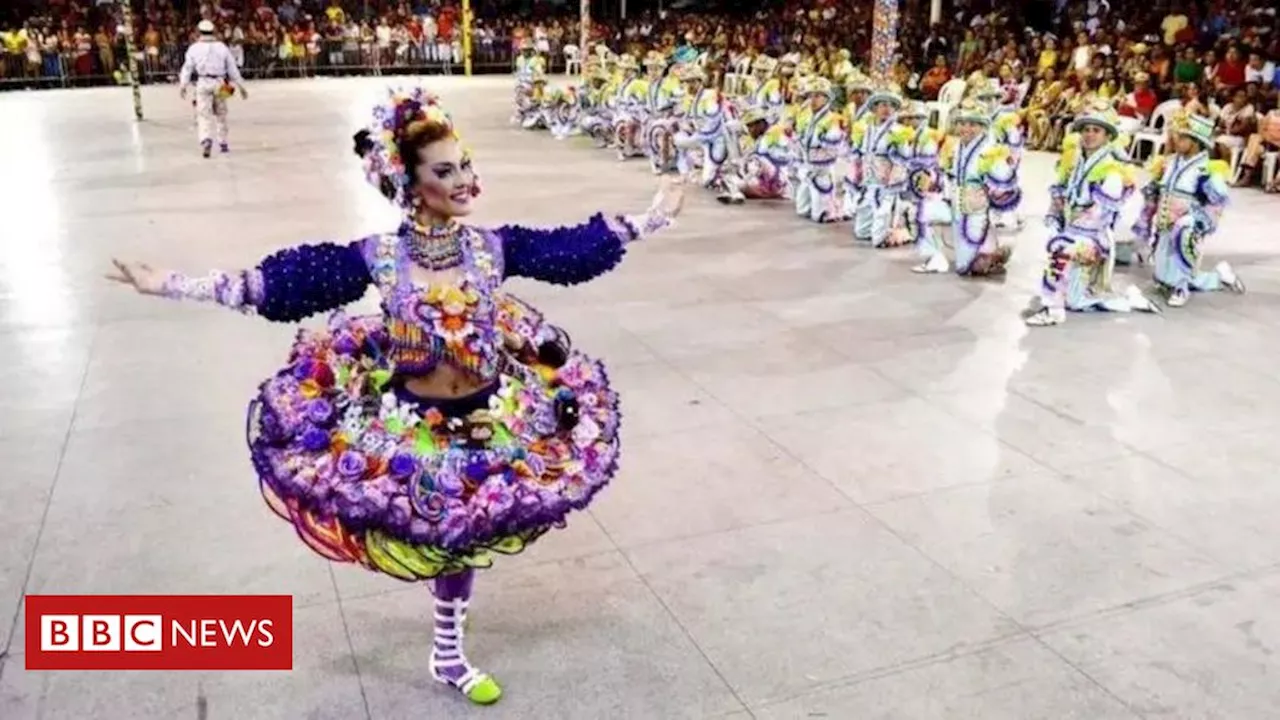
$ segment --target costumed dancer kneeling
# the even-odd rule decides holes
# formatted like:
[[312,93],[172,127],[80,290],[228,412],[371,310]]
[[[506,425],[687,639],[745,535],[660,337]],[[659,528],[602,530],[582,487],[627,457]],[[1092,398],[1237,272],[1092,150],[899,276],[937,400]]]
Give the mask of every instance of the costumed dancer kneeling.
[[582,111],[580,115],[579,124],[584,134],[592,138],[598,148],[607,147],[610,141],[612,122],[612,113],[608,100],[617,90],[611,86],[609,74],[604,68],[603,61],[593,58],[589,58],[583,69],[583,87],[579,94],[582,104]]
[[725,163],[737,161],[739,152],[737,132],[728,108],[729,103],[716,88],[707,85],[705,72],[699,65],[689,64],[681,72],[681,78],[684,82],[684,97],[681,115],[682,128],[675,136],[678,170],[684,178],[692,178],[700,162],[701,168],[699,182],[704,188],[722,190]]
[[550,230],[511,225],[489,229],[462,223],[479,191],[477,176],[450,119],[433,95],[417,90],[392,95],[354,140],[368,180],[404,213],[399,229],[348,243],[301,245],[270,255],[255,268],[196,277],[118,261],[112,279],[150,295],[204,301],[274,321],[291,323],[359,301],[371,285],[382,295],[382,313],[355,318],[336,311],[325,329],[300,332],[285,367],[262,383],[248,418],[250,452],[267,506],[293,527],[302,541],[329,561],[354,563],[407,582],[434,580],[434,643],[428,667],[431,676],[479,704],[493,704],[503,693],[497,680],[470,664],[463,645],[475,569],[490,567],[496,556],[519,553],[551,528],[562,527],[571,511],[585,509],[616,472],[619,454],[618,397],[601,363],[571,346],[567,334],[501,287],[506,278],[523,277],[564,285],[586,282],[616,268],[631,244],[667,226],[680,208],[680,187],[666,187],[644,215],[596,214],[582,224]]
[[581,132],[580,124],[582,105],[577,87],[572,86],[551,88],[547,93],[547,98],[543,106],[548,108],[545,117],[549,128],[553,136],[557,139],[564,139]]
[[541,77],[545,78],[546,66],[545,59],[536,53],[535,47],[531,38],[525,38],[521,43],[519,53],[516,59],[514,98],[514,111],[510,122],[529,128],[529,118],[540,113],[540,100],[535,93],[535,78]]
[[1154,278],[1164,292],[1171,307],[1182,307],[1189,300],[1191,292],[1227,289],[1243,293],[1245,286],[1228,263],[1220,261],[1212,272],[1200,270],[1201,246],[1205,238],[1216,232],[1228,200],[1227,179],[1230,171],[1226,162],[1210,160],[1209,153],[1213,146],[1213,120],[1198,116],[1187,116],[1174,127],[1174,154],[1156,156],[1150,166],[1151,181],[1143,188],[1146,204],[1133,230],[1140,245],[1147,245],[1153,261]]
[[805,104],[798,109],[794,122],[794,139],[797,157],[797,178],[793,194],[796,213],[815,222],[834,223],[842,219],[839,197],[836,192],[833,168],[845,143],[846,131],[841,113],[832,109],[832,89],[830,81],[819,76],[797,81],[797,90]]
[[1071,134],[1064,140],[1055,183],[1050,187],[1051,205],[1046,222],[1052,234],[1047,246],[1047,263],[1043,273],[1040,291],[1022,315],[1030,326],[1050,326],[1065,322],[1066,311],[1159,312],[1159,308],[1131,284],[1122,296],[1111,291],[1115,257],[1114,227],[1124,204],[1136,190],[1136,172],[1116,153],[1122,144],[1116,124],[1117,117],[1105,100],[1089,106],[1070,126]]
[[742,156],[733,172],[725,172],[724,179],[726,189],[716,199],[725,204],[740,204],[747,199],[783,199],[788,197],[790,192],[786,169],[791,162],[790,153],[790,143],[781,124],[770,127],[764,110],[757,108],[748,108],[741,118],[747,132],[741,136]]
[[643,154],[640,134],[645,113],[646,93],[646,82],[639,74],[639,65],[631,54],[623,54],[618,61],[617,66],[622,75],[613,104],[613,116],[614,140],[620,162]]
[[879,248],[904,244],[908,238],[892,231],[896,203],[907,180],[906,156],[909,152],[908,145],[913,134],[910,128],[897,123],[895,115],[902,104],[902,98],[895,90],[886,88],[873,93],[865,104],[869,111],[866,117],[851,124],[849,135],[850,163],[849,179],[853,188],[860,194],[854,217],[853,230],[855,239]]
[[945,140],[940,157],[940,164],[948,182],[950,198],[950,223],[923,229],[916,241],[925,262],[916,268],[917,272],[941,273],[949,270],[942,244],[954,247],[956,273],[965,276],[986,276],[1004,273],[1012,248],[1001,244],[992,224],[991,211],[1016,207],[1022,194],[1013,180],[1013,172],[1008,161],[1008,150],[995,143],[989,132],[990,116],[983,106],[967,99],[952,113],[951,120],[957,136]]
[[914,243],[923,260],[922,264],[913,268],[913,272],[945,272],[950,269],[938,235],[938,226],[949,224],[951,213],[945,193],[946,180],[939,161],[944,137],[943,133],[926,125],[928,112],[923,102],[911,100],[898,112],[898,120],[912,132],[903,146],[907,169],[907,180],[900,195],[894,221],[894,232]]
[[[1008,163],[1013,173],[1013,183],[1020,185],[1020,170],[1026,135],[1020,112],[1016,106],[1003,104],[1006,93],[992,83],[978,94],[979,101],[987,105],[991,114],[991,131],[994,141],[1008,151]],[[1023,228],[1024,222],[1016,207],[992,211],[993,224],[999,229],[1006,230],[1017,230]]]
[[185,100],[194,78],[197,131],[203,157],[210,158],[215,135],[222,153],[229,153],[228,100],[236,88],[246,100],[248,96],[238,65],[227,46],[215,38],[215,28],[212,22],[203,19],[198,25],[199,40],[188,48],[180,74],[180,97]]
[[646,92],[646,111],[643,127],[645,150],[654,174],[661,174],[676,169],[675,160],[674,136],[678,123],[676,115],[681,98],[681,82],[674,74],[668,74],[666,61],[661,53],[652,50],[645,59],[646,70],[648,74]]
[[[844,98],[843,110],[851,135],[855,126],[864,123],[870,112],[868,100],[873,92],[873,82],[856,69],[844,79]],[[851,157],[841,184],[841,205],[843,219],[854,219],[863,197],[862,176],[863,164],[855,155]],[[855,148],[850,147],[851,153],[855,152]]]

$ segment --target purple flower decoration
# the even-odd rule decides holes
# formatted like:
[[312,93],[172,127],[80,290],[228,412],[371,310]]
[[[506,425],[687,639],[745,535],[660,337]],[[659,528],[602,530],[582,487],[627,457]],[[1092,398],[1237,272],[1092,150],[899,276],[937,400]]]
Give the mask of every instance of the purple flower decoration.
[[479,483],[485,480],[490,473],[489,468],[489,463],[483,460],[473,460],[467,463],[464,471],[467,478],[475,483]]
[[496,518],[504,515],[515,505],[515,498],[509,487],[499,477],[487,482],[478,489],[476,501],[479,507],[483,509],[489,517]]
[[424,520],[433,524],[437,524],[445,517],[446,500],[445,496],[436,492],[430,492],[424,497],[418,507],[420,513]]
[[303,381],[311,376],[313,362],[309,359],[302,359],[295,364],[292,371],[293,376],[296,380]]
[[357,451],[347,450],[342,453],[338,461],[338,472],[342,477],[350,479],[356,479],[362,477],[368,466],[365,456]]
[[336,413],[333,403],[325,399],[315,399],[307,403],[305,412],[307,417],[311,422],[321,426],[328,426],[334,420]]
[[391,477],[399,480],[405,480],[410,478],[419,471],[419,464],[416,458],[412,454],[403,452],[398,452],[391,459],[388,466],[389,472]]
[[304,449],[312,453],[326,451],[330,446],[331,440],[330,435],[327,431],[315,427],[311,427],[302,434],[301,443]]
[[447,514],[440,526],[442,543],[447,547],[458,547],[465,544],[469,535],[470,525],[466,511],[463,509],[457,512]]
[[336,352],[345,355],[352,355],[359,349],[360,344],[350,332],[346,331],[342,331],[335,336],[333,343],[333,347]]
[[449,497],[454,498],[459,497],[463,494],[465,487],[462,479],[452,472],[443,469],[440,473],[435,476],[435,486],[438,491]]
[[384,520],[390,530],[401,532],[408,527],[412,518],[412,509],[408,496],[397,496],[390,503],[384,515]]

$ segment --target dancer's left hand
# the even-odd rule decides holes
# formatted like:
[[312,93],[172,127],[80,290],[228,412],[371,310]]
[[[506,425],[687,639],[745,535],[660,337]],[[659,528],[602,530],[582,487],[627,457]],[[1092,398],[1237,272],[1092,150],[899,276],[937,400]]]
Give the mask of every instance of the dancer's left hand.
[[664,178],[653,204],[654,211],[666,217],[674,218],[679,215],[683,207],[684,193],[684,184],[682,180],[670,178]]

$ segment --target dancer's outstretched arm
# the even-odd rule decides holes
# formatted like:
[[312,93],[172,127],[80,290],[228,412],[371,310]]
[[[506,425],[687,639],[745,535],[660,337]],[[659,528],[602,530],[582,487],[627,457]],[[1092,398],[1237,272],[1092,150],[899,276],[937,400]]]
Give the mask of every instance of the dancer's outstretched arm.
[[228,271],[214,270],[202,276],[192,276],[176,271],[154,268],[145,263],[129,263],[114,259],[115,272],[107,275],[107,279],[132,287],[142,294],[211,303],[278,322],[295,322],[310,316],[338,309],[361,299],[372,282],[361,248],[363,240],[347,244],[322,243],[288,248],[272,254],[250,270]]
[[607,216],[599,212],[584,223],[575,226],[552,228],[531,228],[513,225],[503,226],[495,229],[503,259],[505,277],[523,277],[561,285],[575,285],[595,279],[617,266],[625,253],[627,245],[668,227],[681,210],[683,202],[683,187],[678,181],[665,182],[644,214]]

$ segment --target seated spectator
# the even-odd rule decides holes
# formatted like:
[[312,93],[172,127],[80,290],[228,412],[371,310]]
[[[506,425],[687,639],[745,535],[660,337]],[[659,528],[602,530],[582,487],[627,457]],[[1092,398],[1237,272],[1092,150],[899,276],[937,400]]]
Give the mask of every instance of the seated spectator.
[[1150,76],[1146,73],[1138,73],[1133,77],[1134,90],[1123,98],[1118,105],[1117,110],[1121,116],[1136,118],[1144,125],[1150,122],[1151,117],[1159,103],[1159,98],[1150,85]]
[[942,86],[952,79],[952,74],[944,55],[937,55],[934,59],[934,64],[924,75],[921,81],[921,93],[926,101],[936,101]]
[[1215,81],[1218,87],[1232,89],[1244,85],[1246,77],[1246,66],[1237,48],[1233,47],[1228,50],[1224,59],[1217,67]]
[[1220,156],[1225,159],[1230,157],[1232,150],[1242,148],[1248,137],[1254,134],[1256,123],[1255,109],[1248,99],[1246,89],[1242,87],[1234,91],[1231,102],[1221,109],[1217,122],[1217,134],[1215,144]]
[[1256,83],[1262,86],[1266,86],[1271,84],[1274,78],[1275,72],[1275,64],[1267,60],[1258,52],[1252,52],[1249,56],[1248,65],[1245,72],[1245,79],[1246,83]]
[[[1246,186],[1257,180],[1262,164],[1263,155],[1268,152],[1280,152],[1280,109],[1273,109],[1264,116],[1258,124],[1258,131],[1249,136],[1246,144],[1235,186]],[[1272,193],[1280,191],[1280,173],[1278,173],[1264,190]]]

